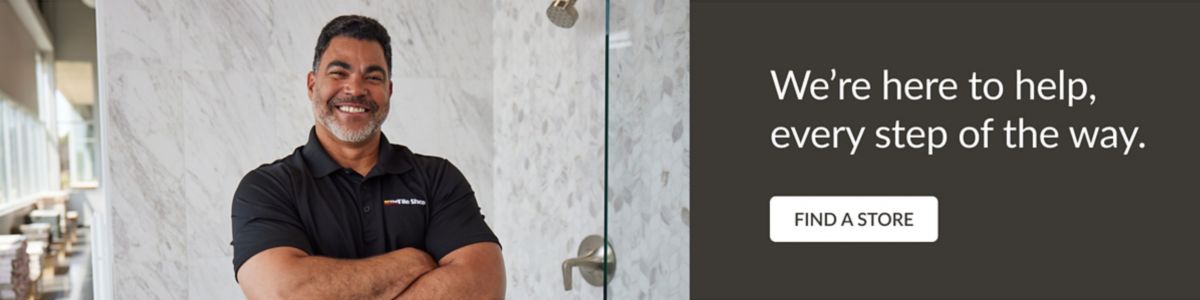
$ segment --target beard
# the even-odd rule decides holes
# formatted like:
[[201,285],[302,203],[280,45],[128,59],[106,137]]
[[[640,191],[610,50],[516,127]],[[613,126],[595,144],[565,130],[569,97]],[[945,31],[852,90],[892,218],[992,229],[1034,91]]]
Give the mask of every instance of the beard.
[[[361,97],[341,97],[333,98],[323,104],[314,102],[314,110],[318,113],[317,120],[320,124],[324,125],[333,135],[337,139],[343,142],[355,144],[364,142],[374,134],[379,131],[382,124],[386,118],[386,111],[382,110],[372,101],[360,96]],[[354,103],[366,108],[370,114],[366,124],[357,129],[341,122],[336,115],[337,106],[343,103]]]

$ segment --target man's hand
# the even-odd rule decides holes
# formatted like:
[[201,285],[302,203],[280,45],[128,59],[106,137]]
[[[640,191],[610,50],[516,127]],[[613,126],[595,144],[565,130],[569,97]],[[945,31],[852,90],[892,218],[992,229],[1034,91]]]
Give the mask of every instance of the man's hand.
[[437,267],[431,257],[423,251],[413,248],[406,248],[364,259],[336,259],[310,255],[294,247],[276,247],[261,252],[253,256],[244,263],[236,275],[246,297],[252,299],[391,299],[408,289],[417,279]]

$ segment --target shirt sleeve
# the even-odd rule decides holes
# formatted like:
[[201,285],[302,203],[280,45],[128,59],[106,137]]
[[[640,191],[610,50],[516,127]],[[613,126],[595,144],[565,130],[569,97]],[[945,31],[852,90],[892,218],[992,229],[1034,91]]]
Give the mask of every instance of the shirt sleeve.
[[473,191],[463,174],[448,161],[442,160],[441,166],[434,168],[433,176],[435,201],[431,201],[431,217],[426,236],[426,246],[429,253],[436,261],[440,261],[444,256],[461,247],[480,242],[491,242],[499,244],[498,239],[485,222]]
[[244,177],[235,192],[232,207],[232,231],[234,255],[233,261],[235,278],[242,265],[250,258],[265,250],[277,247],[294,247],[310,254],[314,251],[297,214],[296,209],[285,187],[285,183],[261,170],[254,170]]

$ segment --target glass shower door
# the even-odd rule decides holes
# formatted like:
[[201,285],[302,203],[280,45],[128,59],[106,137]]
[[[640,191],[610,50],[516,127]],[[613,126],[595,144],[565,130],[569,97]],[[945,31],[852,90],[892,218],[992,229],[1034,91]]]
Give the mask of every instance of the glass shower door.
[[[685,0],[633,1],[554,0],[544,16],[549,33],[529,35],[533,45],[498,37],[499,48],[526,51],[540,60],[529,80],[497,77],[500,86],[534,87],[551,84],[552,89],[497,89],[498,111],[514,110],[513,120],[497,120],[499,124],[540,125],[538,132],[553,134],[567,128],[581,127],[585,130],[565,130],[585,134],[577,138],[585,147],[581,150],[572,143],[521,158],[533,162],[516,169],[539,169],[539,165],[559,161],[558,154],[572,153],[571,166],[554,178],[534,180],[576,185],[569,199],[544,199],[542,205],[565,208],[547,217],[550,223],[569,219],[557,229],[533,229],[550,234],[515,234],[521,242],[552,245],[552,253],[562,253],[562,289],[544,295],[543,285],[513,294],[537,298],[576,299],[684,299],[689,297],[689,121],[689,2]],[[543,91],[562,102],[508,105],[505,99],[526,97]],[[535,257],[525,264],[524,257],[514,257],[512,273],[545,272],[542,268],[522,270],[523,265],[539,265],[543,258]],[[521,139],[520,128],[510,137],[502,127],[496,139],[522,148],[530,139]],[[523,185],[514,185],[511,193],[501,189],[502,194],[558,195],[558,185],[550,184],[540,193],[518,190]],[[507,189],[508,172],[498,172],[498,188]],[[523,67],[506,58],[498,62],[501,69]],[[602,200],[572,206],[577,198]],[[501,159],[511,150],[498,146]]]
[[666,0],[650,1],[615,0],[607,2],[606,43],[605,191],[606,237],[612,244],[616,265],[605,294],[609,299],[685,299],[689,297],[690,230],[689,191],[690,172],[689,159],[689,74],[689,6],[688,0]]

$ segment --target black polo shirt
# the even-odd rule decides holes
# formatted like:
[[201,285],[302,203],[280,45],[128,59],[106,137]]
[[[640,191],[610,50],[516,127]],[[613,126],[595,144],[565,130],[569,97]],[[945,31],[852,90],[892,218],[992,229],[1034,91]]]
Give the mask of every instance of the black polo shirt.
[[263,165],[245,175],[235,192],[232,207],[232,225],[235,275],[246,260],[263,250],[284,246],[294,247],[313,255],[337,258],[364,258],[407,247],[422,249],[438,260],[459,247],[479,242],[498,242],[497,238],[485,223],[473,191],[461,172],[447,160],[437,157],[415,154],[406,147],[390,144],[382,134],[378,161],[365,177],[350,169],[339,166],[320,145],[313,127],[306,145],[299,147],[290,155],[272,163]]

